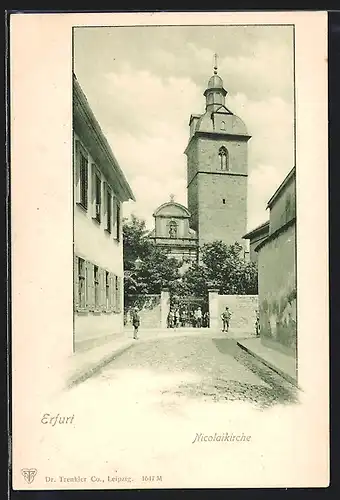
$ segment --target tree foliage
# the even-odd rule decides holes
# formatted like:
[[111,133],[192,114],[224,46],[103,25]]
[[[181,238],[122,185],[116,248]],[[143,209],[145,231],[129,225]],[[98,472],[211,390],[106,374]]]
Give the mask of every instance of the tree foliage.
[[202,262],[206,269],[208,281],[215,283],[221,294],[257,294],[258,290],[257,285],[257,265],[245,259],[243,248],[240,244],[236,242],[229,246],[221,241],[214,241],[216,242],[205,244],[202,248]]
[[[227,245],[221,241],[217,241],[203,245],[200,251],[200,263],[192,263],[184,273],[179,272],[182,263],[168,256],[167,252],[155,247],[148,237],[148,232],[145,221],[133,215],[129,220],[125,219],[123,223],[124,269],[124,277],[125,295],[134,294],[158,294],[164,288],[168,288],[173,295],[189,295],[202,296],[206,294],[209,287],[214,287],[222,294],[257,294],[257,265],[245,259],[242,246],[238,243]],[[135,262],[138,257],[141,261],[140,268],[136,269]]]
[[[133,215],[130,220],[125,219],[123,222],[123,235],[124,285],[125,295],[134,294],[157,294],[161,292],[162,288],[169,287],[180,278],[179,269],[181,264],[175,258],[169,258],[167,252],[155,247],[148,237],[148,232],[145,221]],[[139,270],[137,269],[135,263],[138,257],[141,261]]]

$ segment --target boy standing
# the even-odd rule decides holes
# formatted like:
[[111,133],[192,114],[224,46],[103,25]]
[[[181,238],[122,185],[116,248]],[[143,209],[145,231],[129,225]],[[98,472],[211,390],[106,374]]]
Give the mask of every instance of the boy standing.
[[230,320],[231,314],[227,305],[225,309],[221,316],[222,322],[222,332],[224,332],[228,333]]

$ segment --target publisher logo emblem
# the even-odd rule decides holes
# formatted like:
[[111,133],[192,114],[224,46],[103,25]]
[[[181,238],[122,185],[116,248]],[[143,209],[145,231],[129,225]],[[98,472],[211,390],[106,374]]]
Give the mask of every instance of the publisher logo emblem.
[[24,468],[26,469],[22,469],[21,472],[24,478],[28,484],[31,484],[33,481],[37,473],[37,469],[32,468],[30,469]]

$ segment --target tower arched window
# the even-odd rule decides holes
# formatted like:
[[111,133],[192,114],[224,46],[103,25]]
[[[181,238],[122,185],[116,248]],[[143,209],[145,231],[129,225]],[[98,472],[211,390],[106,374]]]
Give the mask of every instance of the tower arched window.
[[225,171],[229,170],[229,162],[228,153],[227,149],[223,146],[219,149],[219,157],[220,165],[220,169]]
[[225,121],[222,121],[221,124],[220,128],[221,130],[225,130],[226,129],[225,126]]
[[177,223],[175,221],[171,221],[169,225],[169,234],[170,238],[177,238]]

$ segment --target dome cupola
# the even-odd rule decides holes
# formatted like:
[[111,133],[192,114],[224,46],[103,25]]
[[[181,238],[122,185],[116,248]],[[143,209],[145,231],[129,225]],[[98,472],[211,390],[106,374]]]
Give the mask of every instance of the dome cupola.
[[208,82],[208,86],[204,92],[204,96],[206,97],[206,111],[214,112],[220,107],[225,105],[225,97],[227,93],[223,86],[223,81],[221,77],[217,73],[218,70],[217,65],[217,54],[215,54],[214,59],[215,59],[214,70],[214,74],[210,78]]

